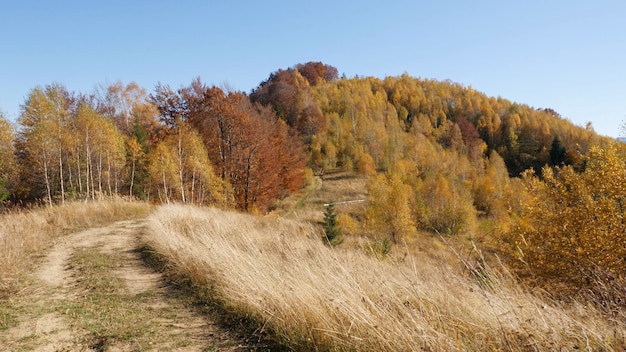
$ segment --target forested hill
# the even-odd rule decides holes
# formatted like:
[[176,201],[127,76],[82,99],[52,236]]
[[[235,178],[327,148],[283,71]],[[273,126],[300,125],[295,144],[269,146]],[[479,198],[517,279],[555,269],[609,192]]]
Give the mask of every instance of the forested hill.
[[473,161],[477,161],[495,151],[504,159],[511,175],[516,175],[531,167],[538,169],[545,165],[578,164],[591,145],[610,141],[595,134],[590,123],[585,129],[575,125],[550,108],[538,109],[501,98],[489,97],[473,89],[450,81],[440,81],[416,78],[405,75],[381,79],[370,77],[364,78],[338,79],[335,68],[317,63],[310,63],[274,73],[251,94],[253,100],[272,105],[281,117],[309,138],[318,130],[325,131],[312,141],[312,151],[321,152],[322,158],[314,153],[313,160],[319,166],[332,167],[337,166],[350,168],[371,157],[377,170],[386,170],[393,166],[394,162],[407,156],[407,142],[423,137],[449,151],[453,150]]
[[231,92],[205,85],[198,79],[177,90],[159,84],[151,93],[133,83],[118,83],[89,92],[70,92],[61,84],[34,87],[25,99],[15,130],[4,118],[0,118],[0,200],[57,202],[73,199],[99,198],[112,195],[125,195],[152,201],[225,205],[249,211],[265,212],[276,200],[301,187],[305,179],[305,166],[314,171],[339,168],[369,175],[389,171],[416,172],[422,176],[431,170],[473,181],[485,174],[487,160],[496,152],[504,161],[510,175],[515,176],[527,168],[566,164],[581,168],[583,157],[591,145],[610,143],[608,139],[597,136],[591,128],[576,127],[551,109],[539,109],[488,96],[460,84],[402,76],[384,78],[339,78],[337,68],[317,62],[310,62],[274,72],[251,93]]
[[[307,147],[308,168],[319,171],[342,169],[366,175],[367,201],[363,212],[342,213],[337,221],[340,231],[386,243],[409,244],[420,239],[444,236],[471,240],[474,253],[480,253],[477,262],[484,263],[483,253],[495,253],[510,265],[516,275],[558,297],[567,298],[594,292],[583,299],[604,304],[611,298],[623,310],[624,266],[626,251],[622,245],[626,228],[626,199],[622,191],[626,188],[626,145],[596,134],[590,124],[584,128],[574,125],[549,108],[538,109],[501,98],[491,97],[456,83],[414,78],[407,75],[384,78],[338,78],[335,68],[319,63],[310,63],[274,73],[249,95],[251,100],[272,108]],[[484,273],[480,263],[477,272]]]
[[[154,203],[178,203],[234,209],[252,213],[297,214],[301,211],[315,214],[307,219],[314,222],[324,216],[324,236],[319,227],[313,226],[327,245],[347,244],[380,258],[401,252],[427,254],[452,241],[469,252],[460,261],[481,287],[491,287],[503,277],[491,269],[491,260],[524,282],[560,299],[581,299],[609,312],[607,316],[623,318],[626,256],[626,171],[626,145],[596,134],[591,126],[578,127],[549,108],[539,109],[498,97],[490,97],[458,83],[402,76],[383,78],[366,77],[340,78],[336,68],[316,61],[275,71],[248,94],[206,85],[199,78],[176,90],[160,83],[150,92],[134,83],[116,83],[92,92],[69,92],[61,83],[34,87],[24,100],[16,127],[0,116],[0,208],[116,198],[139,199]],[[367,199],[356,206],[321,207],[353,193]],[[328,187],[340,177],[343,189]],[[305,204],[312,193],[315,200]]]

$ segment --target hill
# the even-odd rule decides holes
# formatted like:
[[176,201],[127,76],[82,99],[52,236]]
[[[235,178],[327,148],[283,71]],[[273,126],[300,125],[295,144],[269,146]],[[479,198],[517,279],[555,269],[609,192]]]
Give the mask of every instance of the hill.
[[[594,133],[592,126],[577,127],[550,108],[536,108],[499,97],[491,97],[456,83],[411,77],[338,77],[336,68],[316,61],[273,72],[250,94],[228,91],[202,83],[199,78],[177,90],[159,84],[151,94],[135,84],[116,83],[94,96],[67,91],[60,83],[36,88],[26,97],[16,132],[4,119],[0,119],[0,200],[5,208],[44,203],[51,208],[78,200],[87,204],[118,197],[166,205],[178,203],[190,206],[219,208],[225,211],[210,210],[215,217],[233,220],[233,224],[205,223],[203,212],[190,209],[187,219],[171,207],[174,225],[155,219],[154,235],[173,227],[172,237],[188,242],[175,250],[166,248],[167,238],[147,240],[167,262],[182,269],[173,273],[190,280],[199,263],[178,262],[180,254],[206,245],[196,232],[202,229],[217,239],[225,233],[233,236],[232,257],[243,262],[249,253],[238,252],[240,246],[280,252],[255,280],[262,285],[289,252],[302,246],[320,268],[330,264],[331,272],[315,272],[311,263],[295,263],[322,283],[326,276],[346,272],[355,277],[369,277],[339,259],[354,258],[384,275],[391,267],[403,268],[405,277],[416,276],[418,267],[482,294],[488,304],[501,293],[504,301],[531,300],[525,307],[557,306],[557,300],[592,311],[602,331],[573,328],[561,315],[546,330],[530,331],[517,323],[506,324],[496,319],[502,330],[495,335],[475,330],[466,322],[488,318],[461,315],[455,325],[429,310],[452,297],[411,296],[405,305],[421,311],[418,317],[398,306],[380,306],[370,293],[384,295],[383,303],[399,301],[393,294],[406,290],[406,282],[395,285],[392,292],[358,291],[375,312],[392,307],[412,322],[429,317],[420,330],[433,332],[432,341],[423,341],[425,348],[482,348],[488,345],[507,346],[511,343],[543,346],[564,343],[566,335],[578,342],[585,335],[600,349],[621,344],[624,300],[626,250],[621,245],[625,232],[626,146]],[[313,321],[331,313],[312,313],[303,324],[315,330],[285,326],[285,320],[271,323],[273,332],[294,346],[363,346],[351,339],[353,321],[341,315],[330,326],[317,327]],[[227,283],[201,280],[199,290],[221,303],[229,314],[252,316],[252,325],[274,319],[243,301],[236,301],[231,312],[227,293],[204,292],[207,286],[231,291]],[[464,336],[468,330],[486,337],[475,344],[461,337],[451,340],[440,327]],[[322,233],[317,224],[333,235],[332,250],[317,242]],[[455,295],[455,287],[441,287],[421,277],[414,282]],[[232,211],[286,218],[306,223],[245,217]],[[404,334],[363,328],[363,342],[376,338],[367,334]],[[553,299],[526,296],[530,289],[539,289]],[[256,234],[261,242],[236,237],[240,232]],[[189,259],[198,254],[201,266],[215,266],[199,253],[188,254]],[[609,344],[608,325],[620,332]],[[325,297],[355,293],[327,291]],[[490,307],[496,316],[509,313]],[[338,345],[327,340],[335,332]],[[484,320],[485,326],[495,327],[493,320]],[[11,280],[1,281],[10,292]],[[577,318],[576,312],[559,312]],[[295,293],[303,288],[290,286]],[[519,312],[525,320],[529,312]]]

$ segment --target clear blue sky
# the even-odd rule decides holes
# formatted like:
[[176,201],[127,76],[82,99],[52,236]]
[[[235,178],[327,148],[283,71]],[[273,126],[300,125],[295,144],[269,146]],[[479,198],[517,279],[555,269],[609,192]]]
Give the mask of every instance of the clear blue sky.
[[340,74],[382,77],[407,73],[416,77],[455,81],[484,93],[537,107],[551,107],[578,125],[591,121],[597,133],[615,137],[626,114],[626,1],[567,1],[460,1],[340,1],[246,1],[242,0],[172,1],[66,1],[0,0],[0,108],[12,121],[18,116],[20,105],[33,87],[54,82],[63,83],[69,90],[89,93],[99,84],[135,81],[151,92],[157,82],[168,83],[174,88],[189,84],[194,77],[200,76],[204,82],[219,85],[226,82],[235,89],[248,92],[275,70],[310,61],[320,61],[335,66]]

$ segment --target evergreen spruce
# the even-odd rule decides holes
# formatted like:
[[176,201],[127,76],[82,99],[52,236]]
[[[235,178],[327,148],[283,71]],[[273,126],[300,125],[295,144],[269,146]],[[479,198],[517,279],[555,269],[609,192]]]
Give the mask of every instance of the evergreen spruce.
[[337,215],[335,212],[333,203],[328,205],[324,214],[324,222],[323,227],[325,232],[325,236],[328,243],[332,246],[337,245],[341,243],[340,235],[340,231],[337,227],[336,221]]
[[1,178],[0,179],[0,209],[2,205],[1,203],[5,201],[8,197],[10,194],[8,190],[5,186],[5,180]]
[[561,140],[558,135],[554,137],[549,154],[553,165],[555,166],[559,166],[563,164],[565,160],[566,153],[566,149],[563,145]]

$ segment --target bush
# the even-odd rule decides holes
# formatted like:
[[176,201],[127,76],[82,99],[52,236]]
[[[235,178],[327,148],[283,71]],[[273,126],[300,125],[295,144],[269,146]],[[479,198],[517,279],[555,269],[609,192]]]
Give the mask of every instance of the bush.
[[626,287],[622,269],[626,266],[626,196],[626,165],[624,153],[614,147],[602,148],[592,148],[588,156],[585,170],[579,173],[570,166],[555,168],[544,167],[541,180],[529,171],[523,176],[528,195],[523,204],[523,213],[519,220],[514,234],[512,251],[516,252],[518,268],[522,274],[535,280],[537,284],[571,292],[595,291],[602,280],[603,287],[610,280],[615,287]]
[[354,235],[360,233],[360,226],[359,222],[347,214],[342,213],[337,215],[336,224],[341,234],[345,234]]

